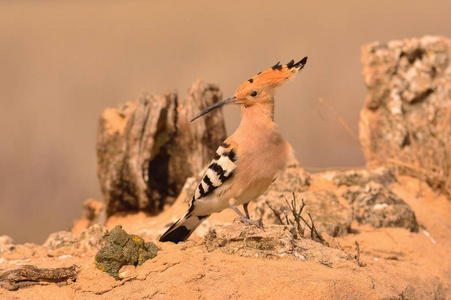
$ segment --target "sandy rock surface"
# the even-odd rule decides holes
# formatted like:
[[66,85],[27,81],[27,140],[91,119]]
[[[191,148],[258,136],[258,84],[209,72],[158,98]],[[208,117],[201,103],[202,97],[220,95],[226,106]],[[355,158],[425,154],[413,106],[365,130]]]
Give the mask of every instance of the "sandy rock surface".
[[[236,217],[234,211],[225,211],[210,217],[186,243],[176,244],[155,242],[158,237],[171,222],[183,214],[187,206],[182,197],[160,215],[150,216],[143,213],[111,217],[105,227],[74,228],[73,232],[52,234],[44,245],[25,244],[15,246],[7,237],[1,247],[0,270],[23,265],[34,265],[39,268],[55,268],[77,266],[78,270],[77,278],[63,283],[42,283],[13,291],[0,287],[0,299],[141,299],[145,298],[158,299],[256,299],[266,298],[295,299],[301,298],[330,299],[446,299],[450,297],[451,275],[451,263],[448,257],[451,250],[451,202],[444,196],[439,196],[424,183],[409,177],[398,177],[395,182],[388,184],[390,191],[405,202],[415,214],[419,227],[418,233],[402,227],[376,227],[353,220],[349,232],[334,238],[323,232],[329,247],[308,238],[295,237],[292,226],[266,223],[263,229],[233,221]],[[119,223],[129,234],[135,234],[148,241],[154,241],[160,249],[157,256],[138,267],[124,266],[119,272],[120,281],[95,268],[94,257],[102,243],[100,238],[106,229],[110,230]],[[342,173],[311,175],[308,188],[304,188],[304,192],[328,190],[346,207],[352,211],[352,206],[341,194],[353,186],[337,185],[333,178]],[[259,203],[251,204],[251,216],[256,219]],[[357,250],[355,242],[359,243],[360,253],[357,261]],[[274,188],[267,193],[277,193]],[[283,185],[279,181],[274,187]]]

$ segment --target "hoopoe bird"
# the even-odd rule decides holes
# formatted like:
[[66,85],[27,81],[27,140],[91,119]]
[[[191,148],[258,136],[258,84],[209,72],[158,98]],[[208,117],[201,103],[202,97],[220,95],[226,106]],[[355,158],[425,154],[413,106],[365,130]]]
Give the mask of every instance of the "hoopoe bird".
[[[264,193],[280,172],[284,170],[292,155],[292,149],[290,145],[282,136],[274,119],[274,97],[275,89],[296,75],[306,65],[307,57],[296,63],[292,60],[284,66],[279,63],[247,80],[241,84],[233,96],[220,101],[204,110],[191,120],[191,122],[204,115],[227,104],[235,104],[241,106],[241,121],[237,130],[220,145],[201,181],[197,187],[188,207],[188,211],[158,239],[162,242],[170,241],[176,243],[186,240],[203,221],[213,213],[220,212],[227,208],[233,209],[245,223],[259,225],[259,221],[250,220],[248,209],[249,202],[257,198]],[[236,207],[243,204],[245,215]]]

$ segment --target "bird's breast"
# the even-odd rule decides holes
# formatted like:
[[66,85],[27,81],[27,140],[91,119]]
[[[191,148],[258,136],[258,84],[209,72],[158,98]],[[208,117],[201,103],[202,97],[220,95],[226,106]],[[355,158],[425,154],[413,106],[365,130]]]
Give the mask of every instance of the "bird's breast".
[[263,128],[255,127],[247,132],[242,132],[236,138],[238,147],[237,150],[237,166],[234,175],[234,190],[238,193],[237,197],[243,199],[240,202],[253,200],[248,198],[254,198],[260,196],[268,187],[279,172],[283,171],[291,155],[291,147],[281,135],[276,126],[268,128]]

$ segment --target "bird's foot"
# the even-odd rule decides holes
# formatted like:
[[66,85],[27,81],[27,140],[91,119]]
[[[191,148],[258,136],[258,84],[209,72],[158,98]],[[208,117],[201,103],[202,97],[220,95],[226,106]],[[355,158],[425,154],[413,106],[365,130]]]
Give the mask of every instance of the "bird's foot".
[[246,216],[242,214],[240,210],[234,205],[230,205],[231,210],[232,209],[240,216],[234,220],[242,222],[247,225],[254,225],[260,228],[263,228],[263,224],[261,219],[257,220],[251,220],[249,217],[248,209],[247,208],[247,204],[243,205],[244,209],[246,213]]
[[245,224],[246,225],[253,225],[258,227],[259,228],[263,228],[263,223],[261,219],[255,220],[254,220],[247,218],[239,217],[234,220],[240,222],[241,222]]

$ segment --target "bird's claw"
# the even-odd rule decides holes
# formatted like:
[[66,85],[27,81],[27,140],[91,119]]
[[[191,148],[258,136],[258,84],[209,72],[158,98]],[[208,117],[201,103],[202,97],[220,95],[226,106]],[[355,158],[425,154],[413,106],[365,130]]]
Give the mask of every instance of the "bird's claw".
[[235,219],[235,221],[241,222],[245,224],[246,225],[253,225],[259,228],[263,229],[263,223],[261,219],[256,220],[252,220],[252,219],[238,217],[238,218]]

